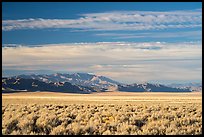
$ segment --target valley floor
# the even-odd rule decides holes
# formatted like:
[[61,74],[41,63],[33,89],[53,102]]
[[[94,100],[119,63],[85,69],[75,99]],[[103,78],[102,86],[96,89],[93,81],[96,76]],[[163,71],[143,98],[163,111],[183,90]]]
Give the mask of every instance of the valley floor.
[[65,93],[43,92],[27,92],[2,94],[2,103],[5,104],[13,104],[17,103],[17,104],[21,103],[25,104],[34,103],[43,103],[47,104],[48,102],[51,103],[58,103],[56,104],[63,103],[201,103],[202,101],[202,92],[180,93],[174,93],[168,92],[170,93],[158,92],[136,92],[138,93],[132,92],[127,92],[111,91],[109,92],[102,92],[90,94],[81,94]]

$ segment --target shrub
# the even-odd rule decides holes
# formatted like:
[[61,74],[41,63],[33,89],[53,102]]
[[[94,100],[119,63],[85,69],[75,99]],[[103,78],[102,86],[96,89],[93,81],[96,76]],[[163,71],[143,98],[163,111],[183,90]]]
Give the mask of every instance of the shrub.
[[60,105],[48,104],[44,105],[32,104],[27,106],[23,105],[12,105],[2,106],[3,113],[2,114],[2,134],[39,135],[47,135],[45,134],[55,135],[124,135],[128,134],[133,135],[188,135],[202,134],[202,110],[201,105],[196,104],[194,105],[188,104],[184,105],[176,104],[172,104],[167,106],[163,105],[154,105],[142,104],[138,105],[130,104],[113,104],[93,104],[95,105],[87,104],[80,104]]

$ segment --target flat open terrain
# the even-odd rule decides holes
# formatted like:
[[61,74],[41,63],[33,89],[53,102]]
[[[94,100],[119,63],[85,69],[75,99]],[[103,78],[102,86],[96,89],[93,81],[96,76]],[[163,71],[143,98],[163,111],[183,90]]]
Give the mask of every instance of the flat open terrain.
[[53,92],[28,92],[26,93],[18,93],[2,94],[2,134],[9,134],[64,134],[68,135],[93,134],[97,135],[118,134],[161,135],[165,135],[174,134],[172,135],[202,134],[202,92],[184,93],[144,93],[122,92],[105,92],[89,94],[51,93]]
[[19,104],[23,103],[27,104],[32,103],[46,103],[44,104],[51,103],[81,103],[131,103],[161,103],[201,103],[202,101],[202,93],[200,92],[184,93],[164,93],[160,92],[156,93],[139,92],[135,93],[131,92],[105,92],[89,94],[81,94],[63,93],[43,92],[27,92],[25,93],[16,93],[2,94],[2,103],[5,104],[9,103],[10,104]]

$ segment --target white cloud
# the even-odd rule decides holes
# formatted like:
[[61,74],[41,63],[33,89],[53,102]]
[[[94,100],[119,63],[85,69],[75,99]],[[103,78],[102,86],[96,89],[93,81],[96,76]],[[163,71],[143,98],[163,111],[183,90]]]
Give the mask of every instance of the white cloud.
[[44,19],[40,18],[36,19],[30,18],[31,19],[11,20],[2,20],[2,31],[8,31],[22,29],[32,29],[55,28],[68,28],[79,29],[87,31],[114,30],[149,30],[156,29],[179,28],[189,28],[202,27],[202,11],[198,10],[191,11],[170,11],[164,12],[142,11],[116,11],[100,13],[81,14],[82,18],[72,19]]
[[112,38],[113,39],[122,39],[139,38],[179,38],[177,37],[181,38],[185,38],[183,37],[190,39],[195,38],[193,39],[198,39],[200,38],[201,40],[202,36],[202,31],[183,31],[181,32],[159,32],[149,33],[151,32],[145,33],[101,33],[95,34],[93,35],[100,36],[106,36],[104,37],[108,36]]
[[2,65],[4,70],[34,70],[49,70],[73,72],[89,72],[107,76],[116,80],[123,82],[133,82],[155,80],[201,80],[202,76],[202,43],[172,43],[156,42],[142,43],[120,42],[100,42],[96,43],[86,43],[58,44],[38,45],[30,47],[19,46],[13,47],[2,47]]

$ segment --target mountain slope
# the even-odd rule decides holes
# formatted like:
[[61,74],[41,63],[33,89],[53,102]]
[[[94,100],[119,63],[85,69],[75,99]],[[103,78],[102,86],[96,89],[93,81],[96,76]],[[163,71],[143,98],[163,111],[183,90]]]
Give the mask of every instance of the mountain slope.
[[101,76],[99,76],[91,74],[85,73],[81,73],[67,74],[55,73],[57,74],[45,75],[34,75],[36,74],[30,75],[21,75],[13,77],[14,78],[18,78],[16,77],[27,79],[33,79],[41,81],[48,83],[53,82],[68,82],[74,85],[79,85],[87,87],[94,87],[100,89],[106,89],[110,86],[113,86],[119,84],[119,82],[117,82],[108,78]]
[[159,84],[155,84],[146,83],[142,84],[138,84],[124,85],[118,85],[118,91],[122,91],[135,92],[191,92],[191,90],[187,88],[182,88],[184,89],[180,88],[169,87]]
[[145,83],[141,84],[120,84],[120,83],[103,76],[98,76],[93,74],[83,73],[66,74],[56,73],[57,74],[45,75],[21,75],[8,78],[2,78],[2,90],[7,91],[17,90],[38,91],[49,91],[58,92],[79,93],[90,93],[98,91],[116,90],[120,91],[137,92],[189,92],[193,91],[191,88],[187,87],[176,87],[158,84]]
[[13,91],[15,92],[16,90],[21,91],[45,91],[58,92],[75,93],[88,93],[95,92],[95,90],[81,86],[72,85],[71,83],[67,82],[57,82],[53,83],[53,82],[48,83],[33,79],[28,79],[20,78],[16,77],[18,78],[2,78],[2,88],[3,92],[9,92]]
[[166,86],[168,86],[178,88],[188,88],[192,90],[193,91],[202,91],[202,83],[200,82],[193,82],[191,83],[185,83],[181,84],[173,83]]

